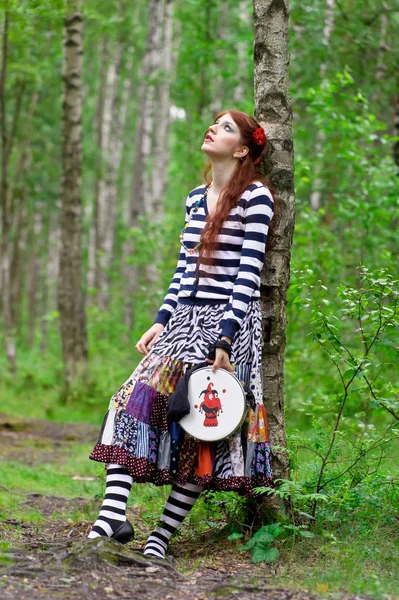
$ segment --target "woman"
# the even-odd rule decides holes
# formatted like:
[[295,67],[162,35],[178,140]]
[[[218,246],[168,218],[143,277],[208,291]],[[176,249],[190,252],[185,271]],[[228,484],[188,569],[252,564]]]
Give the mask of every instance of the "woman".
[[[136,348],[144,357],[130,377],[113,396],[96,445],[89,458],[107,463],[106,493],[100,513],[88,537],[108,536],[123,542],[132,540],[135,532],[126,517],[126,504],[132,482],[152,482],[157,485],[172,484],[172,489],[159,524],[147,540],[144,555],[165,558],[169,540],[194,504],[204,487],[222,490],[233,490],[250,497],[255,486],[272,485],[266,416],[262,400],[261,350],[260,273],[263,264],[269,224],[274,212],[273,198],[264,180],[255,173],[266,142],[264,131],[252,117],[233,109],[219,114],[207,131],[201,149],[211,159],[204,176],[212,169],[212,181],[191,191],[187,197],[185,226],[180,234],[182,247],[173,279],[152,327],[138,341]],[[178,423],[167,424],[166,414],[168,398],[187,369],[204,361],[213,365],[212,370],[223,368],[236,373],[238,378],[245,382],[244,389],[252,392],[255,402],[241,430],[228,438],[212,443],[198,442],[184,432]]]

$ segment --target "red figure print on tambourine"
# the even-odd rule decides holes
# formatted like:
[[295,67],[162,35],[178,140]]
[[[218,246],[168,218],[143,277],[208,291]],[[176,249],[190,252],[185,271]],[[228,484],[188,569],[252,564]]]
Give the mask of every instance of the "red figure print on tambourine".
[[199,412],[205,414],[205,417],[203,425],[206,427],[218,427],[218,417],[222,411],[222,406],[217,390],[212,389],[215,383],[210,382],[207,387],[207,389],[202,391],[199,395],[200,398],[204,393],[204,399],[199,406]]

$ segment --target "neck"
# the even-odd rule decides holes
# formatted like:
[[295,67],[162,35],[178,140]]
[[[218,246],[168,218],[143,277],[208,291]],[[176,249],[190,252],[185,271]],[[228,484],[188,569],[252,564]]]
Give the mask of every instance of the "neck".
[[214,193],[219,194],[224,187],[228,184],[233,174],[236,167],[236,161],[227,160],[225,161],[211,162],[212,174],[212,180],[213,182],[212,187]]

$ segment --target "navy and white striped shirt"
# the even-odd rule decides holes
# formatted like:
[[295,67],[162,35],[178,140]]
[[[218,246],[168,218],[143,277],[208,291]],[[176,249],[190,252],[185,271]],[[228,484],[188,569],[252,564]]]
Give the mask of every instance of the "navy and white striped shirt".
[[[199,251],[189,255],[182,245],[175,273],[163,303],[154,321],[166,325],[174,311],[178,303],[191,304],[212,304],[226,302],[227,306],[221,324],[221,334],[233,339],[239,329],[248,307],[250,301],[260,297],[260,274],[264,261],[266,241],[270,221],[274,213],[274,205],[271,193],[263,183],[256,181],[247,187],[238,202],[229,213],[218,236],[214,252],[214,262],[213,266],[200,264],[198,278],[196,273]],[[184,243],[190,249],[196,246],[200,239],[208,211],[206,199],[198,211],[193,214],[189,225],[184,232]],[[206,185],[200,185],[190,192],[186,201],[186,224],[195,202],[204,196]]]

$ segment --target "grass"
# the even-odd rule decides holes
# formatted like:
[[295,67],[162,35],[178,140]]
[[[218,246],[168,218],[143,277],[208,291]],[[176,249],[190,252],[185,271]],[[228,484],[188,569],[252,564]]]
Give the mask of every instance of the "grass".
[[283,551],[281,557],[282,567],[278,573],[279,582],[298,585],[316,591],[347,591],[356,595],[363,594],[375,595],[380,598],[394,598],[398,591],[396,563],[398,565],[399,555],[397,544],[392,538],[393,528],[381,526],[375,529],[372,536],[360,532],[357,523],[353,523],[353,527],[344,527],[334,535],[330,537],[322,532],[314,539],[297,541],[293,549]]

